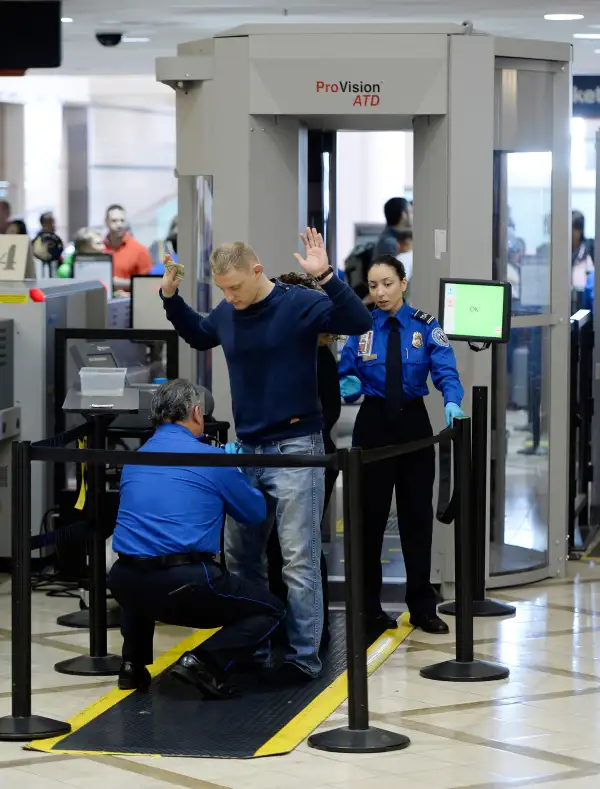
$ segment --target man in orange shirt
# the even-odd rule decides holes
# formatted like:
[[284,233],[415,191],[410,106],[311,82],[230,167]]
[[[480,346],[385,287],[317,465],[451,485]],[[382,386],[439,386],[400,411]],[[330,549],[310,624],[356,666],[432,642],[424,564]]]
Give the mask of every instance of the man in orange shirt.
[[107,208],[106,217],[107,235],[104,241],[104,251],[113,255],[113,282],[115,289],[130,290],[130,279],[133,274],[147,275],[152,267],[152,260],[148,249],[136,240],[127,230],[125,210],[122,206],[115,204]]

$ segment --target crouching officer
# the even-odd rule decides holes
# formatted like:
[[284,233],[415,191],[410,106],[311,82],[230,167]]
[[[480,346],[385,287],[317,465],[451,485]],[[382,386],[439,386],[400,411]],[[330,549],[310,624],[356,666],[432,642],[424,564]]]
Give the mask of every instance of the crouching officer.
[[[456,360],[447,338],[437,321],[430,315],[414,309],[404,302],[407,279],[403,264],[390,254],[375,258],[368,272],[368,287],[376,307],[373,313],[373,330],[360,337],[351,337],[343,350],[339,366],[342,396],[348,403],[365,395],[354,426],[353,446],[369,449],[419,440],[433,435],[424,399],[428,393],[427,380],[430,373],[434,384],[444,395],[447,424],[451,425],[454,417],[463,415],[460,406],[464,393],[456,366]],[[433,488],[435,472],[435,452],[433,446],[416,452],[364,466],[363,496],[365,587],[365,615],[369,634],[378,634],[385,629],[398,627],[396,621],[382,611],[380,600],[382,577],[381,557],[384,535],[395,487],[399,529],[406,571],[406,600],[412,624],[428,633],[445,634],[449,627],[437,616],[435,592],[430,581],[433,522]]]
[[[249,660],[259,644],[266,639],[284,617],[284,609],[279,599],[263,588],[229,575],[216,561],[224,519],[227,513],[248,528],[258,527],[267,518],[264,496],[252,487],[246,476],[234,467],[135,466],[124,466],[121,479],[120,504],[113,540],[113,549],[119,556],[109,575],[109,585],[122,610],[123,653],[118,683],[121,690],[147,689],[151,678],[146,666],[153,662],[153,641],[155,621],[202,629],[220,627],[219,631],[193,651],[184,655],[170,672],[180,680],[195,685],[206,697],[221,698],[229,696],[232,688],[227,682],[240,659]],[[139,452],[223,453],[218,449],[200,442],[204,432],[203,397],[200,389],[186,380],[179,379],[163,383],[155,392],[150,415],[156,431]]]

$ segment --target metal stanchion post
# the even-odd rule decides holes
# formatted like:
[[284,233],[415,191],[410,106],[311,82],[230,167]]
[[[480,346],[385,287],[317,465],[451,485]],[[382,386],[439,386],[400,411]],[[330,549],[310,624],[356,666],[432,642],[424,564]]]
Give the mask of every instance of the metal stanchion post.
[[[60,662],[55,665],[55,670],[60,673],[84,676],[110,676],[119,674],[121,659],[117,656],[108,653],[107,648],[106,570],[106,544],[103,528],[103,503],[105,492],[105,469],[103,464],[92,464],[88,471],[88,496],[91,507],[92,532],[91,537],[90,564],[91,577],[90,590],[90,655],[84,655]],[[93,419],[93,435],[92,448],[105,449],[105,416],[99,415]]]
[[343,479],[344,550],[346,573],[345,587],[346,601],[346,634],[348,689],[348,726],[316,734],[309,737],[308,743],[313,748],[331,752],[354,753],[370,753],[404,749],[410,744],[409,738],[401,734],[369,726],[367,657],[364,615],[364,570],[362,558],[362,480],[363,472],[362,451],[358,449],[338,451]]
[[0,719],[0,740],[13,741],[24,741],[49,738],[69,733],[72,729],[68,723],[31,714],[31,480],[30,442],[14,442],[12,448],[12,510],[13,514],[12,537],[12,715]]
[[[513,616],[516,612],[515,606],[486,598],[486,549],[487,533],[486,529],[487,509],[487,436],[488,414],[488,387],[478,386],[472,388],[472,423],[473,427],[472,444],[472,543],[473,553],[472,557],[473,579],[473,617],[490,617]],[[439,612],[448,615],[456,615],[456,602],[452,601],[439,606]]]
[[506,679],[510,671],[504,666],[474,659],[473,620],[472,524],[472,475],[471,452],[471,420],[467,418],[456,419],[454,423],[457,434],[455,441],[455,483],[458,487],[459,497],[457,515],[455,521],[456,598],[456,659],[425,667],[420,672],[423,677],[440,681],[463,682],[474,682]]
[[[59,626],[67,627],[75,629],[89,629],[92,616],[90,608],[73,612],[59,616],[56,621]],[[113,608],[107,611],[106,618],[106,625],[107,629],[119,629],[121,625],[121,608]],[[89,567],[93,568],[92,549],[90,540],[88,540],[88,557]],[[93,469],[89,469],[88,474],[94,474]],[[100,439],[99,445],[103,439]],[[95,481],[92,480],[92,486]],[[92,594],[90,588],[90,595]]]

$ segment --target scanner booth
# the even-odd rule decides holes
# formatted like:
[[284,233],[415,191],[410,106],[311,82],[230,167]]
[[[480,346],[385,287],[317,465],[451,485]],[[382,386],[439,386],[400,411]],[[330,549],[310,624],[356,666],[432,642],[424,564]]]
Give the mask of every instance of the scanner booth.
[[[492,37],[465,25],[284,25],[245,27],[180,46],[176,57],[157,60],[157,79],[173,87],[177,95],[177,173],[179,181],[180,256],[187,266],[181,294],[200,311],[219,301],[220,293],[211,291],[208,258],[211,247],[236,238],[254,245],[270,277],[293,269],[299,230],[307,224],[309,196],[307,137],[315,131],[414,131],[414,267],[410,299],[417,308],[438,314],[440,278],[514,279],[511,344],[492,351],[473,353],[465,343],[454,343],[466,395],[464,410],[469,413],[472,385],[490,386],[489,562],[490,586],[510,585],[563,574],[566,567],[568,350],[569,346],[569,153],[571,53],[570,45]],[[194,379],[208,374],[221,419],[230,419],[228,376],[222,353],[198,354],[182,342],[179,373]],[[451,595],[453,579],[452,530],[441,526],[436,530],[432,576]],[[519,168],[542,158],[546,180],[536,201],[516,201]],[[543,224],[548,233],[543,255],[525,238],[524,255],[515,258],[513,233],[523,233],[510,215],[517,209],[527,225]],[[538,425],[539,445],[531,454],[520,454],[519,428],[529,429],[528,419]],[[516,368],[520,375],[525,360],[526,381],[536,381],[524,403],[512,403]],[[435,390],[427,401],[435,430],[443,427],[442,397]],[[386,577],[387,587],[398,588],[402,577]],[[525,284],[525,299],[515,299],[515,288]],[[354,166],[352,161],[337,161],[337,168]]]

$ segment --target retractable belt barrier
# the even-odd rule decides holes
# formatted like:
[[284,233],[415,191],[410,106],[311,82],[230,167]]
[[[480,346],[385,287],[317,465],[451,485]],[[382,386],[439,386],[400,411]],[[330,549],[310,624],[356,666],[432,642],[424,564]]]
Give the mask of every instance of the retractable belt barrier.
[[[409,453],[438,444],[445,471],[442,479],[440,507],[448,517],[453,508],[456,515],[457,588],[464,587],[458,601],[457,624],[461,646],[457,642],[457,662],[466,667],[469,681],[486,678],[472,670],[480,664],[473,660],[473,630],[471,604],[470,576],[471,440],[471,419],[455,419],[454,427],[425,440],[378,450],[344,449],[325,456],[301,455],[282,455],[158,453],[96,449],[69,449],[65,447],[94,427],[85,425],[52,438],[32,444],[26,441],[13,443],[12,468],[13,523],[12,542],[12,715],[0,719],[0,740],[27,740],[44,739],[70,733],[69,723],[31,715],[31,461],[85,463],[90,466],[88,499],[90,527],[96,537],[101,523],[101,486],[96,484],[102,465],[126,465],[282,468],[336,468],[343,472],[344,549],[346,573],[346,643],[348,686],[348,726],[311,736],[308,744],[319,749],[341,752],[375,752],[400,749],[409,745],[409,738],[397,733],[369,726],[365,622],[363,594],[364,584],[362,561],[362,484],[364,464]],[[106,566],[103,552],[95,549],[91,555],[92,586],[105,614],[106,590]],[[454,493],[450,499],[450,472],[448,468],[452,444],[454,448]],[[433,679],[451,679],[447,676],[434,676],[435,671],[425,669]],[[468,680],[465,672],[455,680]],[[106,643],[106,619],[104,615],[104,638]]]
[[[488,539],[486,524],[488,512],[487,485],[487,470],[488,462],[487,439],[488,413],[488,387],[476,386],[472,388],[472,422],[473,426],[472,449],[472,518],[471,531],[473,536],[471,542],[472,556],[471,563],[472,577],[472,593],[473,597],[472,610],[474,617],[506,617],[516,614],[516,608],[510,604],[487,598],[486,593],[486,558]],[[456,616],[456,601],[452,601],[439,606],[439,613]],[[452,518],[455,501],[452,501],[446,513]],[[442,487],[442,465],[440,461],[440,491]],[[445,523],[450,522],[441,517],[438,512],[438,519]],[[440,453],[444,445],[440,444]]]

